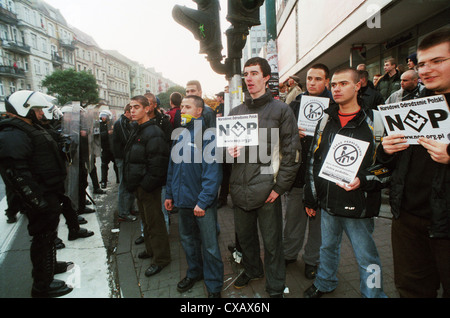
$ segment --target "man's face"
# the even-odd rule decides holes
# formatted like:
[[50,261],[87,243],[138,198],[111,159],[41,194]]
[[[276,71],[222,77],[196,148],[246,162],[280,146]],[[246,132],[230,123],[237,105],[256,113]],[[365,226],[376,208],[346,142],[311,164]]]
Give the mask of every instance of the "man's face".
[[307,73],[307,79],[306,77],[307,85],[307,90],[311,96],[317,96],[321,94],[325,89],[329,82],[329,79],[326,79],[326,75],[324,70],[320,69],[315,69],[311,68]]
[[199,118],[201,116],[202,112],[202,108],[196,107],[194,100],[190,98],[185,98],[182,100],[181,107],[181,114],[185,114],[190,115],[195,118]]
[[150,117],[153,117],[155,109],[157,105],[158,104],[151,99],[152,98],[147,98],[147,99],[149,103],[150,104],[148,113]]
[[395,69],[395,64],[391,64],[391,62],[385,62],[384,65],[384,69],[385,73],[389,73],[390,72],[394,69]]
[[414,69],[415,64],[414,63],[411,59],[408,59],[407,64],[409,69]]
[[44,115],[44,113],[43,108],[32,108],[32,110],[33,110],[35,114],[37,119],[40,121],[43,119]]
[[411,91],[415,89],[415,88],[418,84],[418,80],[417,78],[413,79],[413,77],[405,73],[401,76],[401,85],[402,89],[409,91]]
[[260,65],[251,65],[244,68],[244,79],[247,86],[248,91],[252,97],[254,99],[258,98],[264,94],[266,90],[266,83],[270,78],[270,74],[265,77],[263,75]]
[[344,72],[334,75],[332,78],[331,84],[331,88],[333,96],[334,101],[341,105],[346,104],[354,99],[361,85],[361,82],[355,83],[351,72]]
[[145,107],[137,101],[133,100],[130,101],[131,111],[131,119],[138,122],[138,124],[145,122],[148,118],[147,112],[150,110],[150,107],[148,106]]
[[[433,90],[436,93],[442,94],[450,92],[450,59],[450,43],[447,42],[437,45],[426,50],[418,51],[418,73],[427,89]],[[436,63],[437,61],[441,61],[440,63]],[[426,66],[422,64],[426,62]]]
[[195,85],[187,85],[186,90],[186,95],[195,95],[201,97],[202,93],[202,91],[198,89],[199,88]]

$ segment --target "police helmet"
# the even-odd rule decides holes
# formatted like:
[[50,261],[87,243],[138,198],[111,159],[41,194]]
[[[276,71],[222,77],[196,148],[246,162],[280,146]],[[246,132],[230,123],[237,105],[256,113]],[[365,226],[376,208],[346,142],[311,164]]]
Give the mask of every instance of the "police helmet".
[[102,117],[106,117],[107,120],[111,120],[112,118],[112,113],[108,110],[102,110],[99,114],[99,119],[101,120]]
[[5,107],[6,111],[19,116],[26,118],[32,108],[48,108],[54,105],[49,101],[48,96],[42,93],[34,91],[25,90],[21,90],[14,93],[5,99]]

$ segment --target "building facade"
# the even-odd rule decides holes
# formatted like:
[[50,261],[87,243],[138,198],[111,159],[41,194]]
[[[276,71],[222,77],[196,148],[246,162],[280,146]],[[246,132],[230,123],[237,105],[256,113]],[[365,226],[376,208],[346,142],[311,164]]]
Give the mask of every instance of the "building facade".
[[156,94],[162,93],[175,84],[158,73],[153,69],[119,56],[113,51],[106,51],[99,47],[92,37],[75,28],[70,26],[59,11],[41,0],[0,0],[0,112],[4,109],[4,98],[18,90],[33,90],[46,93],[46,88],[42,86],[42,81],[56,69],[67,69],[71,68],[77,71],[85,71],[94,75],[97,81],[100,99],[113,108],[123,109],[130,97],[149,91]]
[[450,2],[445,0],[321,0],[314,1],[302,0],[276,0],[277,16],[278,54],[280,81],[284,81],[291,75],[298,75],[304,82],[308,68],[316,63],[322,63],[328,66],[331,72],[340,67],[347,66],[355,67],[359,64],[366,64],[370,77],[376,74],[384,74],[383,67],[385,58],[394,57],[398,64],[406,65],[406,57],[415,52],[421,39],[431,32],[450,24]]

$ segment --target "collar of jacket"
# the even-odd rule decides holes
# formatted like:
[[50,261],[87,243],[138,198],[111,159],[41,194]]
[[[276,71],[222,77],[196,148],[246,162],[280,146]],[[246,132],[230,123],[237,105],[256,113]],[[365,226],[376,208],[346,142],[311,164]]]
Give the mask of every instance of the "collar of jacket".
[[[352,128],[357,127],[362,124],[361,123],[365,121],[366,116],[369,116],[364,108],[360,106],[360,111],[356,114],[354,118],[350,120],[348,124],[344,127],[348,128]],[[330,117],[339,122],[340,121],[339,116],[339,105],[336,103],[330,103],[330,105],[325,111]]]
[[[331,91],[329,91],[326,87],[323,92],[316,97],[322,97],[329,98],[330,100],[330,104],[334,102]],[[306,90],[303,94],[304,95],[311,96],[313,95],[309,95],[311,94]]]
[[260,97],[256,99],[253,99],[247,92],[245,95],[245,104],[250,108],[258,108],[265,105],[271,101],[273,100],[272,94],[270,90],[268,89],[267,88],[265,94]]
[[144,123],[139,125],[138,123],[138,128],[136,129],[141,130],[151,125],[154,125],[155,123],[155,121],[154,121],[150,119],[151,120],[149,120]]

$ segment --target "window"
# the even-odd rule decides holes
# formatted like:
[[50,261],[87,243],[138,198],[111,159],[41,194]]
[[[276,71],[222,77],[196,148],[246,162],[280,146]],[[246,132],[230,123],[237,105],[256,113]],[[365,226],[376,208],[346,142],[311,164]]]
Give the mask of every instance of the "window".
[[15,92],[16,91],[16,87],[15,82],[11,81],[10,84],[10,92],[11,94]]
[[37,38],[38,37],[34,34],[31,34],[31,45],[33,49],[38,49]]
[[46,53],[48,52],[47,43],[47,39],[42,37],[41,38],[42,52]]

